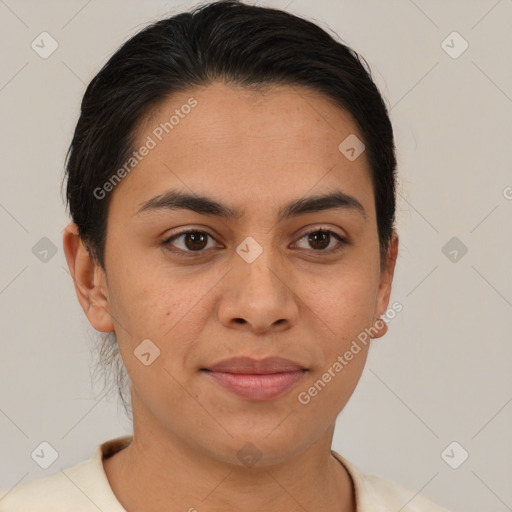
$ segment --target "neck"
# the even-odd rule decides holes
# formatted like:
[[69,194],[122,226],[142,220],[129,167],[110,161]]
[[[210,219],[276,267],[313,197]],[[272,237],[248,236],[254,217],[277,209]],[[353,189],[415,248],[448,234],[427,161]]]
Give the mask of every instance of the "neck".
[[273,512],[316,510],[347,512],[355,512],[355,498],[351,479],[345,468],[330,452],[334,425],[314,444],[304,451],[292,457],[276,462],[248,467],[231,463],[188,444],[168,431],[137,428],[138,424],[135,420],[132,444],[103,462],[106,474],[113,491],[121,505],[129,512],[157,512],[164,508],[170,512],[179,511],[202,512],[231,511],[258,512],[268,509],[271,503]]

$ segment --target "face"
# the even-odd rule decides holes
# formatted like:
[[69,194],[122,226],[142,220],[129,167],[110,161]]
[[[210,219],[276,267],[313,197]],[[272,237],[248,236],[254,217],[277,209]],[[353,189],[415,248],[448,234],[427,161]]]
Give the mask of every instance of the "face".
[[[105,251],[105,274],[96,266],[108,313],[101,316],[91,306],[87,312],[91,323],[101,331],[115,330],[121,354],[131,380],[135,432],[158,433],[219,460],[242,464],[239,454],[249,441],[256,447],[263,465],[282,461],[304,451],[328,433],[355,388],[366,359],[368,343],[354,342],[387,308],[395,259],[381,270],[374,195],[366,153],[349,160],[337,147],[350,135],[363,139],[352,117],[313,91],[281,86],[254,91],[218,82],[172,96],[138,127],[135,148],[151,147],[111,192]],[[283,357],[296,365],[265,367],[271,374],[252,376],[246,366],[235,375],[212,371],[217,363],[233,357],[247,357],[259,361],[268,357]],[[175,203],[179,193],[209,199],[205,201]],[[321,196],[333,196],[323,201],[307,202]]]

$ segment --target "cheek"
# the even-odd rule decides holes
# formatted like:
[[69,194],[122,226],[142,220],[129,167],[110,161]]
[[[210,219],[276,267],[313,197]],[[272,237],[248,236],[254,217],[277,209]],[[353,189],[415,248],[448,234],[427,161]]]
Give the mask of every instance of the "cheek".
[[333,420],[349,400],[359,380],[366,361],[370,340],[366,330],[372,325],[377,287],[375,274],[370,267],[347,265],[329,276],[315,277],[313,285],[302,287],[301,297],[308,307],[304,308],[304,322],[312,322],[305,328],[316,334],[315,359],[317,363],[313,368],[307,383],[299,391],[303,393],[302,402],[298,396],[298,402],[308,408],[308,413]]
[[109,280],[109,294],[116,331],[120,328],[118,338],[124,346],[134,348],[145,339],[151,339],[162,352],[163,357],[168,350],[176,355],[197,340],[208,313],[204,306],[203,296],[218,281],[219,277],[205,274],[201,276],[193,276],[174,271],[171,275],[168,269],[153,265],[120,265]]
[[327,333],[341,341],[350,339],[372,324],[378,288],[378,283],[374,272],[368,268],[356,268],[347,265],[322,276],[317,276],[313,279],[304,280],[298,288],[297,294],[306,307],[305,312],[309,309],[318,323],[323,323]]
[[358,383],[366,362],[370,341],[367,329],[370,325],[375,301],[370,287],[364,287],[359,279],[356,286],[341,287],[333,293],[325,294],[315,302],[313,296],[312,301],[315,306],[311,320],[315,325],[313,332],[322,333],[316,336],[315,359],[316,363],[312,368],[308,381],[298,391],[297,402],[306,408],[309,415],[327,423],[334,420],[347,403]]

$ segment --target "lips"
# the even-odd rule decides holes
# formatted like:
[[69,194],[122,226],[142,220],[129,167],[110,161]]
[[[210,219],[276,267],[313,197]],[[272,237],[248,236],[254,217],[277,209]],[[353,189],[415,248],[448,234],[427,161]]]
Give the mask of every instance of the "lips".
[[289,372],[301,370],[305,370],[306,368],[290,360],[279,357],[269,357],[259,360],[247,357],[235,357],[220,362],[205,369],[207,370],[217,372],[245,374],[265,374]]
[[237,357],[222,361],[202,370],[205,375],[226,390],[245,399],[258,401],[271,400],[283,394],[294,386],[307,373],[307,368],[293,361],[278,357],[268,357],[261,360],[257,360],[247,357]]

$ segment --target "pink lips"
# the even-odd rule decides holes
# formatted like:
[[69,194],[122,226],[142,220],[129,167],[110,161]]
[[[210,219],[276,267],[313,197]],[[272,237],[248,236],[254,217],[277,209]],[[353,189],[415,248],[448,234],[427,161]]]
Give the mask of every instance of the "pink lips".
[[213,379],[224,388],[239,396],[246,399],[260,401],[270,400],[282,394],[296,384],[306,373],[307,369],[292,361],[277,357],[269,357],[262,360],[257,360],[246,357],[235,357],[221,362],[203,370],[206,375]]

